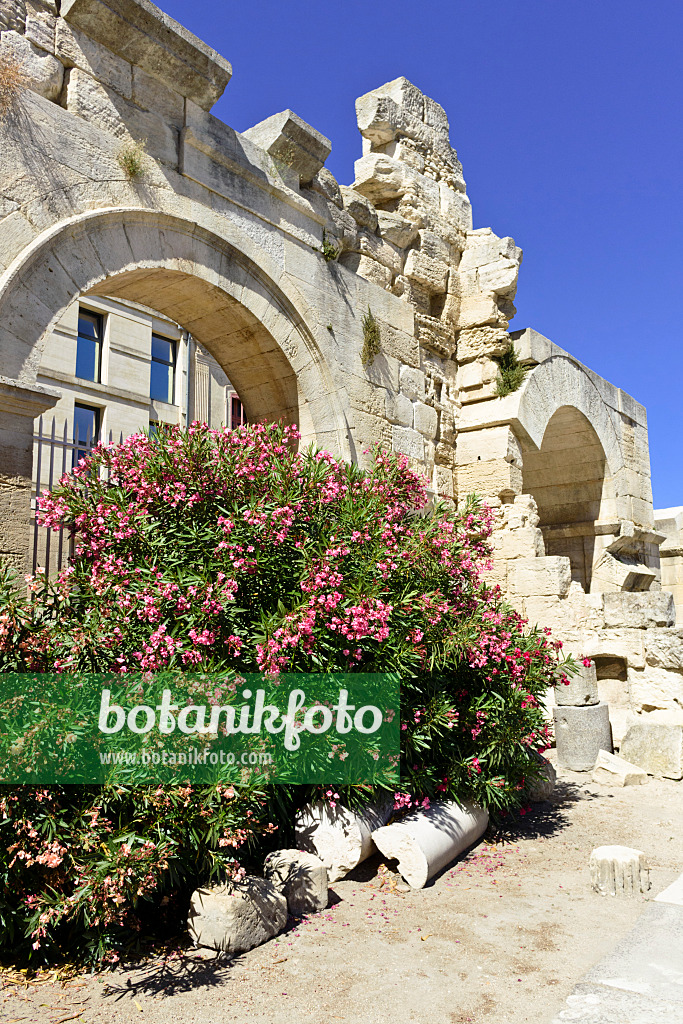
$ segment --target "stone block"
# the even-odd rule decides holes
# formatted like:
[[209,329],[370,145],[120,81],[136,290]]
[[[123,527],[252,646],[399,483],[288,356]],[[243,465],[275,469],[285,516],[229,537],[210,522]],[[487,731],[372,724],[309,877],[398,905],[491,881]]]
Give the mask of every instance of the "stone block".
[[192,896],[188,920],[188,930],[195,945],[233,954],[245,952],[269,940],[282,931],[286,925],[288,912],[286,899],[268,880],[248,876],[240,885],[196,889]]
[[100,84],[85,72],[75,68],[70,74],[67,92],[67,108],[96,127],[124,141],[144,141],[146,151],[151,156],[169,165],[178,165],[178,133],[154,113],[142,110],[112,90]]
[[655,570],[632,559],[615,557],[610,551],[603,551],[593,566],[592,578],[594,587],[608,592],[612,590],[637,591],[647,591],[656,578],[657,574]]
[[652,629],[645,634],[645,655],[647,664],[669,670],[683,671],[683,627]]
[[395,274],[402,273],[404,258],[402,252],[386,240],[361,229],[358,234],[357,245],[360,252],[371,257],[391,270]]
[[535,759],[540,762],[541,772],[541,776],[532,783],[527,791],[528,799],[532,802],[536,802],[540,803],[549,800],[555,788],[557,778],[557,774],[555,769],[551,762],[541,755],[534,751]]
[[470,200],[464,192],[455,190],[442,181],[439,185],[440,197],[440,211],[445,220],[465,236],[472,226],[472,208]]
[[56,54],[67,66],[79,68],[101,84],[110,88],[126,98],[130,99],[132,95],[132,69],[131,64],[82,32],[66,23],[62,18],[57,23],[55,42]]
[[460,269],[466,271],[479,268],[497,261],[502,258],[521,262],[521,250],[516,247],[511,237],[500,238],[494,234],[489,227],[468,232],[467,243],[461,259]]
[[340,187],[333,175],[327,168],[323,167],[313,178],[308,187],[322,196],[339,209],[343,208],[343,202]]
[[592,782],[617,787],[646,784],[649,780],[647,772],[621,757],[601,749],[592,774]]
[[675,626],[675,607],[673,597],[670,593],[663,591],[648,591],[646,592],[633,592],[605,593],[604,600],[605,626],[609,628],[620,627],[640,628],[644,629],[655,626]]
[[683,778],[683,724],[669,724],[662,722],[648,721],[649,716],[642,716],[642,720],[631,725],[622,742],[620,752],[622,757],[646,771],[650,775],[679,780]]
[[387,419],[393,424],[405,427],[413,427],[413,403],[403,394],[394,395],[389,393],[387,396]]
[[341,255],[339,259],[340,264],[366,280],[384,289],[388,289],[391,285],[393,277],[392,271],[371,257],[357,252],[346,252]]
[[[493,357],[503,355],[509,347],[510,337],[503,326],[488,326],[487,318],[491,310],[494,318],[498,317],[498,308],[491,298],[485,298],[486,310],[467,306],[464,309],[462,304],[457,319],[457,323],[459,331],[457,347],[458,360],[462,362],[482,356],[488,356]],[[497,324],[497,319],[493,319],[490,324]],[[486,318],[480,320],[480,312]]]
[[494,535],[494,546],[498,555],[505,558],[512,559],[544,557],[545,553],[541,530],[537,527],[527,526],[514,530],[507,530],[497,531]]
[[[456,326],[458,330],[463,331],[479,326],[493,326],[499,324],[503,319],[498,305],[493,296],[485,295],[463,297],[460,306]],[[481,349],[472,350],[472,355],[488,354],[488,348],[483,345]],[[467,358],[468,349],[463,345],[461,350],[459,342],[459,353],[463,359]]]
[[423,436],[431,440],[436,437],[438,422],[438,417],[435,409],[420,402],[416,402],[414,409],[414,425],[416,430],[420,432]]
[[433,294],[439,294],[446,291],[449,269],[448,264],[442,260],[428,255],[420,250],[412,249],[408,254],[405,263],[404,275],[416,281]]
[[68,23],[125,60],[161,80],[169,87],[192,100],[205,110],[209,110],[221,96],[232,74],[231,64],[214,50],[147,0],[61,0],[60,14]]
[[392,426],[392,450],[405,455],[420,462],[424,461],[425,453],[425,442],[423,436],[414,429],[397,426]]
[[488,825],[489,816],[485,810],[474,804],[459,804],[455,802],[443,802],[431,806],[428,810],[414,812],[399,821],[383,827],[373,832],[373,839],[378,849],[387,859],[398,860],[398,870],[409,885],[415,888],[422,888],[430,878],[447,865],[482,836]]
[[185,117],[185,100],[178,92],[172,90],[164,83],[148,74],[138,67],[133,67],[132,72],[132,98],[137,105],[147,110],[153,111],[171,124],[182,128]]
[[622,846],[602,846],[593,850],[590,859],[591,885],[593,889],[602,895],[636,895],[649,890],[650,886],[648,863],[643,852]]
[[286,899],[289,912],[294,918],[319,912],[327,907],[328,899],[328,885],[327,870],[321,859],[309,852],[290,849],[272,852],[266,858],[264,864],[264,876]]
[[331,150],[331,143],[319,132],[306,123],[292,111],[288,109],[268,118],[242,133],[247,139],[267,152],[273,159],[282,163],[298,174],[301,184],[308,184],[323,166]]
[[400,248],[404,248],[414,241],[418,234],[418,226],[397,213],[378,211],[377,216],[380,235],[388,241],[396,245]]
[[43,12],[36,14],[27,14],[25,35],[27,40],[39,48],[53,54],[55,53],[55,37],[56,19],[53,15]]
[[425,396],[425,375],[421,370],[408,366],[401,366],[399,378],[401,392],[411,399],[423,400]]
[[555,698],[557,706],[569,706],[580,707],[599,704],[597,675],[595,663],[591,661],[590,665],[586,666],[579,662],[577,674],[570,678],[569,684],[559,683],[555,689]]
[[522,596],[564,596],[568,593],[571,582],[571,571],[569,559],[563,556],[547,556],[540,558],[517,559],[510,568],[510,586],[512,593]]
[[403,196],[415,182],[418,173],[415,169],[400,161],[379,153],[369,153],[355,162],[355,179],[352,187],[376,204]]
[[683,707],[683,673],[654,666],[648,665],[642,670],[633,669],[629,670],[629,687],[633,706],[638,709],[648,711],[658,709],[675,711]]
[[373,232],[377,231],[378,223],[378,214],[374,207],[366,197],[357,192],[352,188],[341,186],[340,191],[344,207],[359,225],[361,227]]
[[321,802],[306,806],[297,816],[295,823],[295,838],[300,847],[317,855],[327,868],[328,881],[332,883],[342,878],[373,853],[376,849],[372,836],[373,831],[385,824],[392,814],[393,806],[391,802],[369,806],[360,811],[355,811],[340,805],[332,808]]
[[63,85],[64,71],[63,65],[52,55],[34,45],[24,36],[12,31],[2,32],[0,43],[0,61],[13,60],[26,78],[26,87],[50,100],[58,99]]
[[612,741],[609,717],[609,710],[606,703],[581,707],[562,706],[553,708],[558,765],[574,771],[587,771],[594,767],[600,750],[612,751]]

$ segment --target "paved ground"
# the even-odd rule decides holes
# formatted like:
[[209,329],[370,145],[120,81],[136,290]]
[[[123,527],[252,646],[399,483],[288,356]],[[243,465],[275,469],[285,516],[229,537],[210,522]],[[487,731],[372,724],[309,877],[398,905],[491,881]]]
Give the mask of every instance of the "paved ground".
[[[647,786],[616,790],[590,784],[585,775],[563,773],[554,803],[541,806],[483,843],[420,892],[401,892],[389,868],[377,858],[359,868],[355,877],[334,884],[333,905],[325,912],[295,925],[277,939],[227,964],[202,951],[173,950],[132,968],[73,980],[63,987],[47,976],[24,987],[7,978],[0,994],[1,1024],[126,1024],[133,1021],[149,1024],[306,1024],[387,1024],[513,1024],[579,1021],[583,1024],[678,1024],[683,956],[672,945],[683,909],[650,901],[683,871],[683,783],[651,780]],[[588,861],[592,847],[613,843],[634,846],[649,856],[653,889],[648,895],[625,898],[600,897],[590,889]],[[653,1016],[628,1016],[637,996]],[[614,987],[615,977],[641,985],[641,990]]]

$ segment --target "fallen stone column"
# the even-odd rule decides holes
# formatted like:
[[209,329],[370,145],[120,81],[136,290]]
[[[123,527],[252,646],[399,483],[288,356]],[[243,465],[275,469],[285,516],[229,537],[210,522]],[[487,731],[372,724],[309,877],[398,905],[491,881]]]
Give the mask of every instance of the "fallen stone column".
[[591,854],[590,861],[591,881],[593,889],[603,895],[631,895],[648,891],[650,887],[649,867],[644,854],[637,850],[615,845],[596,848]]
[[321,802],[304,807],[298,815],[295,824],[295,835],[298,845],[303,849],[316,854],[327,868],[329,883],[341,879],[375,851],[373,832],[388,821],[392,812],[392,804],[388,802],[382,806],[372,805],[359,811],[340,806],[332,808]]
[[196,889],[192,896],[188,920],[188,931],[196,946],[206,947],[233,954],[245,952],[267,941],[282,931],[286,925],[288,913],[286,898],[267,880],[250,876],[238,885]]
[[386,858],[398,860],[398,869],[406,882],[414,888],[422,888],[428,880],[481,837],[488,826],[488,812],[473,803],[460,805],[455,802],[446,802],[433,805],[427,810],[414,812],[402,820],[380,828],[372,834],[377,847]]
[[286,899],[289,912],[292,916],[299,917],[321,911],[327,907],[328,899],[328,875],[326,867],[318,857],[311,853],[289,849],[272,852],[266,858],[264,864],[264,875]]

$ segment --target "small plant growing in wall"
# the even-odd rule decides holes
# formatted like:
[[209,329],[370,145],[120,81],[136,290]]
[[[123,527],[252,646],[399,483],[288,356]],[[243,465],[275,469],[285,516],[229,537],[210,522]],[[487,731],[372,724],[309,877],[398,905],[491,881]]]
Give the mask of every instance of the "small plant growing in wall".
[[339,255],[339,248],[338,248],[332,244],[327,236],[325,229],[323,229],[322,246],[320,250],[326,262],[336,261]]
[[132,181],[141,177],[144,171],[145,165],[145,145],[143,141],[131,141],[123,145],[119,152],[117,157],[119,164],[128,180]]
[[499,367],[499,373],[496,383],[496,395],[501,398],[518,390],[526,378],[529,368],[520,363],[513,344],[511,344],[505,353],[495,359]]
[[21,64],[13,54],[1,57],[0,62],[0,118],[4,118],[12,108],[20,92],[28,82],[28,78]]
[[361,354],[361,361],[364,367],[372,364],[376,355],[380,353],[380,341],[381,341],[379,325],[369,306],[368,311],[363,318],[362,325],[364,342]]

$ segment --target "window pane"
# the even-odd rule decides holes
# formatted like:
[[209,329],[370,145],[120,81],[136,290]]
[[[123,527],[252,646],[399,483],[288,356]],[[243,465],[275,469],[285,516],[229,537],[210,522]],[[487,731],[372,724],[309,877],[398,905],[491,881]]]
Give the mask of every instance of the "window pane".
[[76,366],[76,376],[82,379],[99,382],[101,377],[101,360],[102,316],[79,309]]
[[94,443],[99,439],[100,411],[84,405],[74,404],[74,426],[73,435],[75,444],[83,444],[87,447],[74,449],[73,465],[85,456]]
[[79,336],[89,337],[95,339],[100,339],[101,335],[101,319],[99,315],[79,310],[78,325],[78,332]]
[[170,365],[153,361],[151,365],[150,390],[150,396],[152,400],[160,401],[169,404],[173,404],[173,370]]
[[99,382],[99,342],[91,339],[79,336],[77,343],[76,366],[75,376],[79,378],[95,382]]
[[175,363],[174,354],[175,342],[152,334],[152,360],[159,361],[169,364]]

